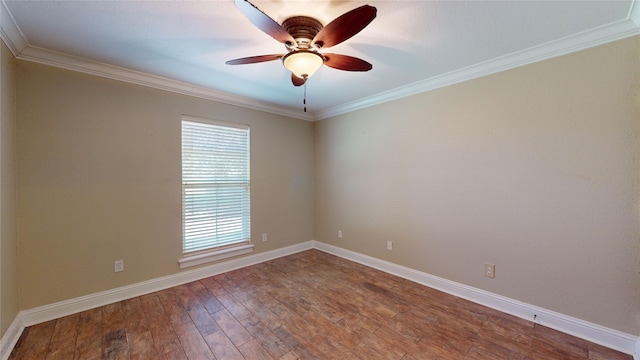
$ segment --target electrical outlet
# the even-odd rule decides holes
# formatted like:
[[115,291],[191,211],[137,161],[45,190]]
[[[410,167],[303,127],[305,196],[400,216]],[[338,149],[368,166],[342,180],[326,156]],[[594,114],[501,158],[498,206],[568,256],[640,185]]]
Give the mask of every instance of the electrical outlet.
[[495,265],[490,263],[485,263],[484,266],[484,276],[492,278],[496,277],[495,276]]
[[268,237],[267,233],[263,233],[262,236],[262,241],[264,242],[268,241]]
[[114,262],[114,272],[121,272],[125,269],[124,268],[123,260],[118,260]]
[[338,235],[337,235],[340,240],[343,236],[342,231],[340,230],[338,230]]
[[392,249],[393,251],[393,242],[391,241],[387,241],[387,250],[391,251]]

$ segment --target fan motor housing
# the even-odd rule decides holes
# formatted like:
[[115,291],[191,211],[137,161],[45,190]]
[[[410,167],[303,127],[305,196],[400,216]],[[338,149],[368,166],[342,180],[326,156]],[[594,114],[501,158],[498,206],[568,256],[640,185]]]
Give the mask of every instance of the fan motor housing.
[[[297,49],[307,49],[311,48],[311,42],[319,31],[323,28],[323,25],[317,20],[313,18],[305,16],[297,16],[288,18],[282,23],[282,27],[297,41]],[[292,47],[296,49],[296,46]]]

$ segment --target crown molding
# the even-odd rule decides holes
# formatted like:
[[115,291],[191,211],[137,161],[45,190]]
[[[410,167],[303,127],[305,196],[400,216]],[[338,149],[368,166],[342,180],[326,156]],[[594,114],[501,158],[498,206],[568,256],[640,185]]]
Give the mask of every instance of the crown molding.
[[192,84],[111,65],[31,46],[22,33],[2,0],[0,8],[0,37],[6,44],[16,58],[144,86],[218,102],[308,121],[321,120],[436,89],[537,62],[571,53],[640,34],[640,7],[639,0],[633,0],[627,19],[616,22],[483,62],[357,100],[316,112],[302,113],[296,109],[281,106]]
[[28,45],[23,34],[17,26],[13,17],[7,8],[4,0],[0,4],[0,37],[15,57],[17,57]]
[[315,120],[313,113],[300,113],[299,109],[288,108],[200,86],[163,77],[140,72],[125,68],[98,62],[30,45],[24,35],[19,28],[7,7],[4,0],[0,4],[0,37],[17,59],[39,63],[65,69],[149,87],[227,104],[309,121]]
[[496,58],[480,63],[394,89],[315,113],[316,121],[340,115],[372,106],[462,82],[552,58],[590,48],[607,43],[640,34],[640,5],[635,1],[629,15],[629,19],[620,21],[562,38],[537,46]]
[[16,57],[20,59],[89,74],[167,91],[242,107],[309,121],[313,120],[313,115],[301,114],[299,110],[284,107],[216,90],[171,79],[94,61],[29,45],[20,53]]
[[630,8],[629,14],[628,16],[629,20],[633,21],[637,27],[640,27],[640,4],[638,0],[633,0],[632,4]]

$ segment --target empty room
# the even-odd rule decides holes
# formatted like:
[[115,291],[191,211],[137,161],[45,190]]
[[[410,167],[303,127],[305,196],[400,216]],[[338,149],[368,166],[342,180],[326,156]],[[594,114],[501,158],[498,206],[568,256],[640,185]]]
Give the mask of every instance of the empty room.
[[640,5],[634,0],[606,1],[111,1],[1,1],[0,212],[0,359],[467,359],[543,359],[640,360]]

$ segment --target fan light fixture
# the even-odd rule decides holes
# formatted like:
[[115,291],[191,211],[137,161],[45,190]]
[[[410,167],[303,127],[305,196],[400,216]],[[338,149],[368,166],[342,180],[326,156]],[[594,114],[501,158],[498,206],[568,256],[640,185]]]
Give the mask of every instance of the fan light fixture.
[[291,72],[291,81],[294,86],[304,86],[303,109],[306,113],[306,82],[323,64],[335,69],[347,71],[368,71],[372,69],[372,65],[364,60],[351,56],[336,54],[320,54],[318,50],[328,48],[338,44],[354,36],[366,27],[376,16],[377,11],[375,7],[367,5],[361,6],[339,16],[325,26],[319,21],[309,16],[296,16],[285,19],[281,25],[263,12],[248,0],[234,0],[235,5],[251,23],[277,41],[285,45],[288,54],[276,54],[252,56],[226,61],[227,65],[237,65],[258,63],[276,60],[282,60],[284,67]]
[[283,61],[283,65],[297,77],[305,80],[313,75],[324,63],[324,58],[316,52],[307,50],[296,50],[298,51],[293,51],[284,56]]

